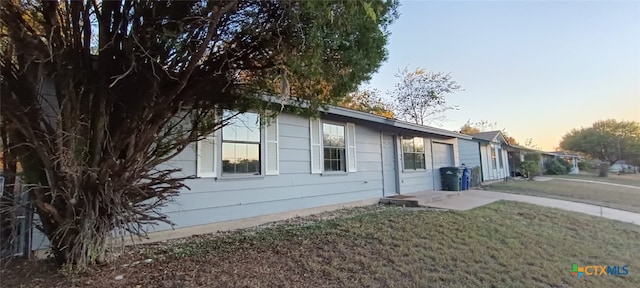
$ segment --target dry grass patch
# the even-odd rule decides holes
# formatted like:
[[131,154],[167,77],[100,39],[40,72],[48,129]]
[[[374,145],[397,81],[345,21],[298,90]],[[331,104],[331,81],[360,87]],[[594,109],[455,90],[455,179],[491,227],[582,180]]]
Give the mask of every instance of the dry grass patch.
[[595,174],[591,173],[582,173],[575,175],[555,175],[551,177],[574,179],[578,179],[596,181],[627,185],[635,186],[640,187],[640,173],[636,174],[624,174],[618,175],[614,173],[610,173],[608,177],[599,177]]
[[[590,216],[516,202],[499,202],[484,207],[464,212],[436,211],[395,208],[369,208],[351,216],[327,220],[318,220],[275,226],[265,229],[249,229],[223,235],[194,238],[162,245],[146,245],[116,263],[84,273],[50,278],[45,274],[32,275],[28,278],[16,279],[16,274],[5,283],[14,284],[21,280],[25,287],[33,287],[38,283],[51,287],[617,287],[640,287],[640,227]],[[578,279],[569,273],[572,263],[583,265],[629,265],[629,276],[585,277]],[[122,267],[123,262],[148,258],[155,259],[151,263]],[[116,275],[124,275],[124,280],[113,280]],[[5,272],[24,273],[25,269]],[[52,280],[48,282],[38,282],[34,279]]]
[[488,186],[488,189],[498,191],[544,197],[560,199],[573,201],[597,205],[640,213],[640,189],[621,187],[610,185],[593,183],[559,180],[552,180],[543,182],[533,181],[514,181],[494,183]]

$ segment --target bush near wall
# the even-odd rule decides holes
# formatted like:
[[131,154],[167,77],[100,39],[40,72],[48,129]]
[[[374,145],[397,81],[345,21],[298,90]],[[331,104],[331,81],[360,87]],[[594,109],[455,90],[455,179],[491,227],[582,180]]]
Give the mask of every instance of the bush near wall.
[[567,161],[563,159],[554,158],[549,160],[545,163],[545,173],[549,175],[562,175],[567,174],[570,170],[571,165]]
[[541,154],[537,153],[528,153],[524,155],[524,161],[520,162],[520,166],[523,176],[531,180],[536,176],[540,175],[541,171],[540,162],[542,158]]

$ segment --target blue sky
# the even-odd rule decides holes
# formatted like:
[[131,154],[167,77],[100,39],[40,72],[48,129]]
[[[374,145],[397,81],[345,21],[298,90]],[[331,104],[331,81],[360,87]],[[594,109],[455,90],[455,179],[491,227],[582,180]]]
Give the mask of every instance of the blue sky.
[[432,71],[449,72],[466,90],[449,97],[448,103],[459,106],[461,110],[446,112],[447,120],[438,126],[457,131],[469,118],[473,121],[486,120],[494,122],[521,143],[530,138],[543,149],[551,150],[557,147],[561,137],[571,129],[589,126],[595,121],[608,118],[640,121],[640,1],[628,2],[581,2],[519,1],[487,2],[483,1],[463,2],[401,1],[400,17],[391,27],[388,59],[365,87],[375,88],[385,91],[393,89],[396,72],[404,67],[415,68],[420,67]]

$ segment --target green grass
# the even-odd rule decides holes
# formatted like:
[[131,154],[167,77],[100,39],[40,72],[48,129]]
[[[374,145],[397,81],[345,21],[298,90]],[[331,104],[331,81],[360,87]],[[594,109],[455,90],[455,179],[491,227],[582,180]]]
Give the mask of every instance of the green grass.
[[598,177],[597,174],[589,173],[582,173],[575,175],[555,175],[550,177],[587,180],[604,182],[635,186],[640,187],[640,173],[636,174],[626,174],[618,175],[614,173],[610,173],[608,177]]
[[[144,255],[155,255],[153,262],[123,269],[119,263],[97,268],[90,273],[71,276],[66,283],[51,283],[43,287],[188,287],[614,287],[640,287],[640,227],[634,225],[528,204],[502,201],[466,212],[415,210],[389,208],[359,213],[354,216],[297,225],[283,225],[258,231],[240,231],[229,235],[187,239],[182,242],[144,247]],[[573,263],[580,265],[629,265],[629,276],[588,276],[578,279],[568,273]],[[30,275],[24,279],[25,287],[30,287],[34,279],[49,279]],[[124,275],[124,280],[114,280],[115,275]]]
[[569,200],[619,209],[640,213],[640,189],[621,187],[603,184],[560,180],[545,181],[547,182],[531,181],[518,181],[500,182],[489,185],[487,189],[498,191],[521,194]]

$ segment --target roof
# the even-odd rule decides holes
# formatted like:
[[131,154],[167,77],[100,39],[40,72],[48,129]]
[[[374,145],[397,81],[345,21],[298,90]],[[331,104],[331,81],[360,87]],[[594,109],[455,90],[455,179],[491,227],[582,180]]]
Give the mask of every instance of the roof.
[[[326,108],[319,110],[325,113],[359,120],[378,124],[382,124],[391,127],[409,130],[412,131],[425,133],[448,137],[472,140],[471,136],[444,129],[412,123],[390,118],[388,118],[369,113],[341,107],[327,105]],[[273,96],[263,95],[263,100],[273,103],[277,103],[282,105],[295,106],[300,106],[304,107],[307,104],[303,101],[297,101],[293,99],[285,99]]]
[[509,144],[504,137],[501,131],[500,130],[496,130],[494,131],[489,131],[471,134],[471,135],[474,139],[492,142],[501,142],[505,144],[510,145]]
[[326,113],[362,120],[375,123],[387,125],[392,127],[405,129],[420,132],[456,138],[467,139],[472,139],[471,136],[444,129],[412,123],[390,118],[380,116],[373,114],[336,106],[329,106],[324,112]]
[[488,141],[492,141],[499,135],[500,131],[485,131],[487,132],[473,133],[471,135],[472,137]]

